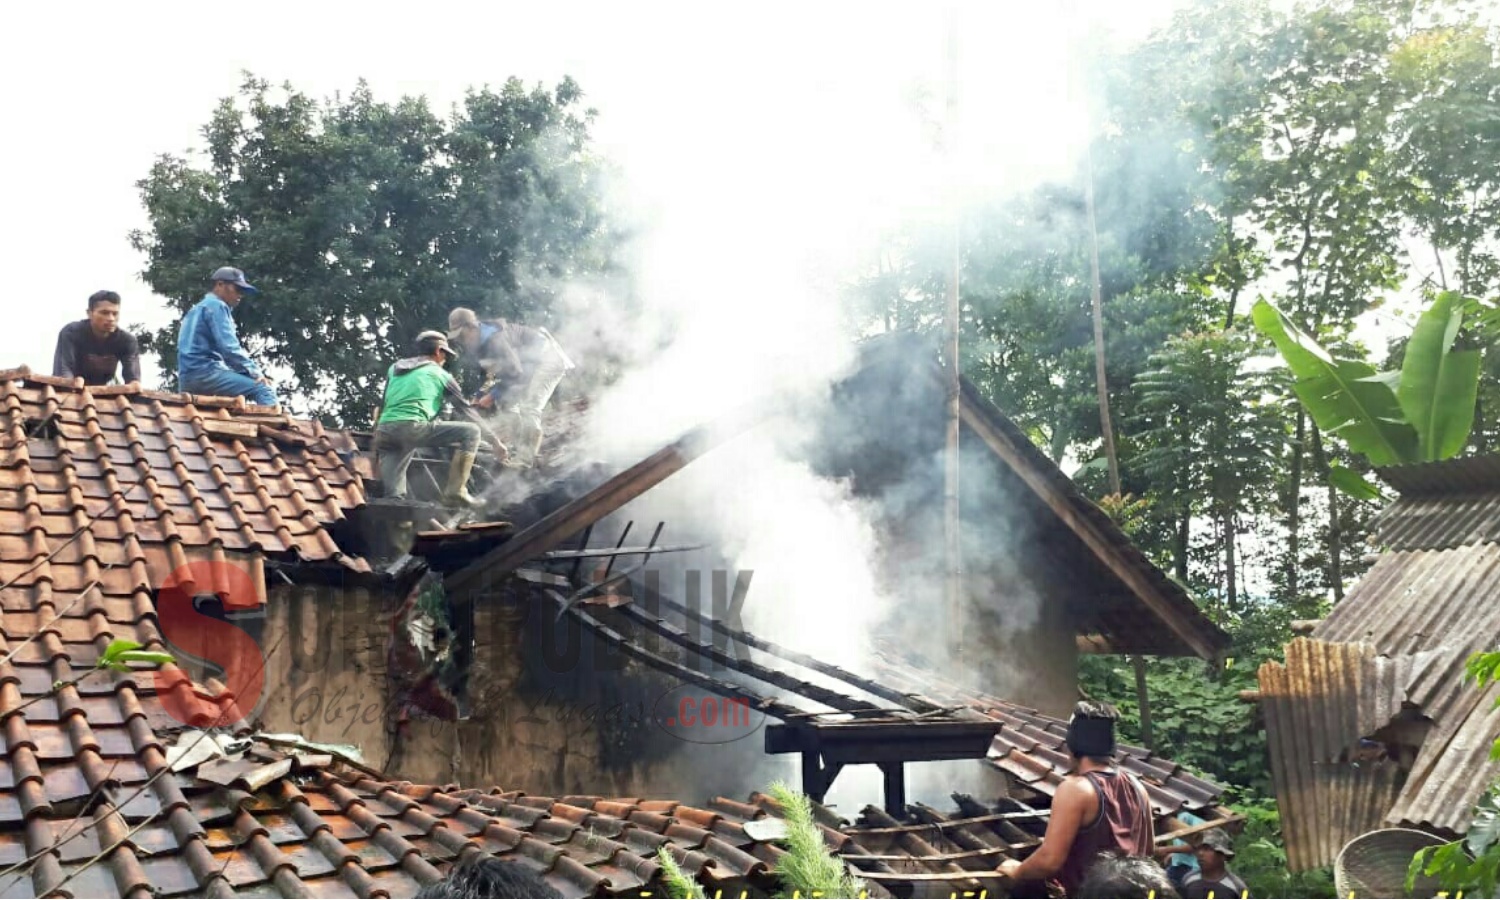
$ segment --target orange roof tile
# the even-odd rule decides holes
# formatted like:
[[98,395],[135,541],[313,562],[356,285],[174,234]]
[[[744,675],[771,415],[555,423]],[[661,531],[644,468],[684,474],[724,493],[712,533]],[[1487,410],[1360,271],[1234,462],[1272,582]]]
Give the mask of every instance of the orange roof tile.
[[357,571],[369,571],[365,561],[342,554],[328,530],[365,501],[360,479],[344,460],[355,448],[349,437],[239,400],[170,394],[127,387],[85,388],[79,382],[34,375],[21,369],[0,372],[0,557],[0,594],[29,589],[38,604],[44,592],[76,593],[97,582],[104,615],[128,616],[143,594],[162,585],[170,573],[196,561],[232,562],[250,572],[259,602],[263,602],[266,559],[342,564]]

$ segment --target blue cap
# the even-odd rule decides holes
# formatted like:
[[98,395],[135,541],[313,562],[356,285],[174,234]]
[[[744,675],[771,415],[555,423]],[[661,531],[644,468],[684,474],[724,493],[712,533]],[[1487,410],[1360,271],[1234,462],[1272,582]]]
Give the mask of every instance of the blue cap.
[[221,267],[215,271],[211,277],[212,282],[227,282],[235,285],[242,291],[248,293],[258,293],[258,289],[246,281],[244,274],[240,269],[232,267]]

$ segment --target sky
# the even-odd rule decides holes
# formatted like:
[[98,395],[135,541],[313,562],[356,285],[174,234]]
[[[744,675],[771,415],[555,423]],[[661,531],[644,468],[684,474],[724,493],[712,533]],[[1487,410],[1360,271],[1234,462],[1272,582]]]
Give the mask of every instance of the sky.
[[[597,111],[596,143],[625,173],[628,204],[652,224],[663,266],[707,292],[749,262],[727,250],[737,239],[791,271],[808,258],[827,264],[850,258],[899,217],[939,210],[957,183],[966,191],[1019,188],[1072,166],[1086,122],[1069,69],[1072,39],[1088,30],[1136,40],[1169,18],[1170,0],[1057,4],[867,3],[778,4],[552,3],[470,5],[437,1],[398,6],[273,2],[213,9],[186,3],[35,5],[0,36],[0,77],[15,138],[0,143],[0,166],[8,175],[0,238],[9,258],[6,328],[0,329],[0,368],[23,364],[48,372],[56,331],[83,314],[88,294],[105,287],[122,293],[124,322],[166,325],[166,308],[137,277],[145,260],[129,246],[128,233],[146,224],[135,185],[161,153],[183,154],[202,145],[199,132],[218,100],[235,93],[245,71],[320,97],[350,90],[362,76],[381,100],[422,93],[444,111],[470,86],[575,77]],[[932,120],[940,117],[948,81],[946,39],[956,33],[958,163],[945,170],[934,155]]]

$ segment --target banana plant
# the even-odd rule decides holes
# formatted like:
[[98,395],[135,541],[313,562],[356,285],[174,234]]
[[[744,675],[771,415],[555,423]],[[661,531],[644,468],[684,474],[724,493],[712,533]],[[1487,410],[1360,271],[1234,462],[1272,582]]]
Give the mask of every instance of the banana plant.
[[[1344,440],[1352,451],[1363,454],[1376,467],[1447,460],[1463,450],[1473,425],[1481,360],[1479,351],[1452,349],[1463,321],[1465,300],[1455,292],[1443,292],[1420,317],[1407,348],[1401,370],[1381,372],[1363,361],[1334,357],[1268,301],[1260,300],[1251,311],[1256,327],[1276,344],[1295,377],[1294,390],[1319,428]],[[1360,499],[1373,499],[1379,492],[1351,470],[1338,468],[1334,473],[1334,486]]]

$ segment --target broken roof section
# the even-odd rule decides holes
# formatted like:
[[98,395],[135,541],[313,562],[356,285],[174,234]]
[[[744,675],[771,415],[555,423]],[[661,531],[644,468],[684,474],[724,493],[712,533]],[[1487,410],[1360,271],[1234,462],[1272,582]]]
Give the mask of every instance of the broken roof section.
[[[1004,495],[1015,504],[1014,518],[1026,520],[1029,543],[1022,550],[1067,598],[1082,647],[1092,652],[1213,657],[1228,646],[1228,636],[1205,617],[1183,587],[1170,579],[1141,552],[1098,505],[1093,502],[966,378],[962,383],[961,410],[964,445],[985,448]],[[833,414],[826,423],[819,467],[835,476],[852,476],[858,489],[877,489],[882,481],[903,478],[911,467],[928,465],[942,447],[943,373],[922,341],[894,335],[866,343],[856,371],[833,390]],[[677,441],[576,498],[445,578],[450,592],[484,588],[527,561],[554,550],[714,448],[775,414],[773,408],[745,409],[689,432]]]
[[[97,664],[115,640],[167,651],[151,596],[177,566],[201,558],[254,568],[262,602],[266,566],[283,561],[359,573],[362,561],[342,555],[332,538],[341,516],[363,503],[361,487],[338,452],[341,439],[307,423],[221,400],[121,389],[90,389],[13,370],[0,375],[6,427],[0,459],[0,514],[13,517],[11,533],[0,542],[0,897],[131,896],[307,897],[410,896],[459,858],[483,852],[528,865],[566,896],[661,894],[659,847],[711,889],[760,891],[774,886],[768,870],[784,851],[747,831],[745,823],[774,813],[774,805],[758,795],[747,805],[718,797],[701,808],[668,801],[587,797],[550,798],[396,783],[320,750],[259,737],[233,742],[219,739],[248,728],[235,698],[217,683],[195,684],[175,665],[117,673]],[[868,845],[822,809],[825,840],[857,866],[892,879],[973,885],[955,862],[915,859],[906,828],[872,835]],[[186,691],[173,708],[197,710],[193,728],[168,714],[168,701]],[[969,862],[993,867],[998,850]]]
[[1472,652],[1495,649],[1500,639],[1500,525],[1500,457],[1476,457],[1379,470],[1379,475],[1401,493],[1378,519],[1375,541],[1383,550],[1373,565],[1309,637],[1291,642],[1284,663],[1268,662],[1260,670],[1260,701],[1265,714],[1274,776],[1291,868],[1302,869],[1331,863],[1346,841],[1386,825],[1409,825],[1454,834],[1467,830],[1474,802],[1500,772],[1488,751],[1500,728],[1500,711],[1493,705],[1500,689],[1478,690],[1466,676],[1465,663]]

